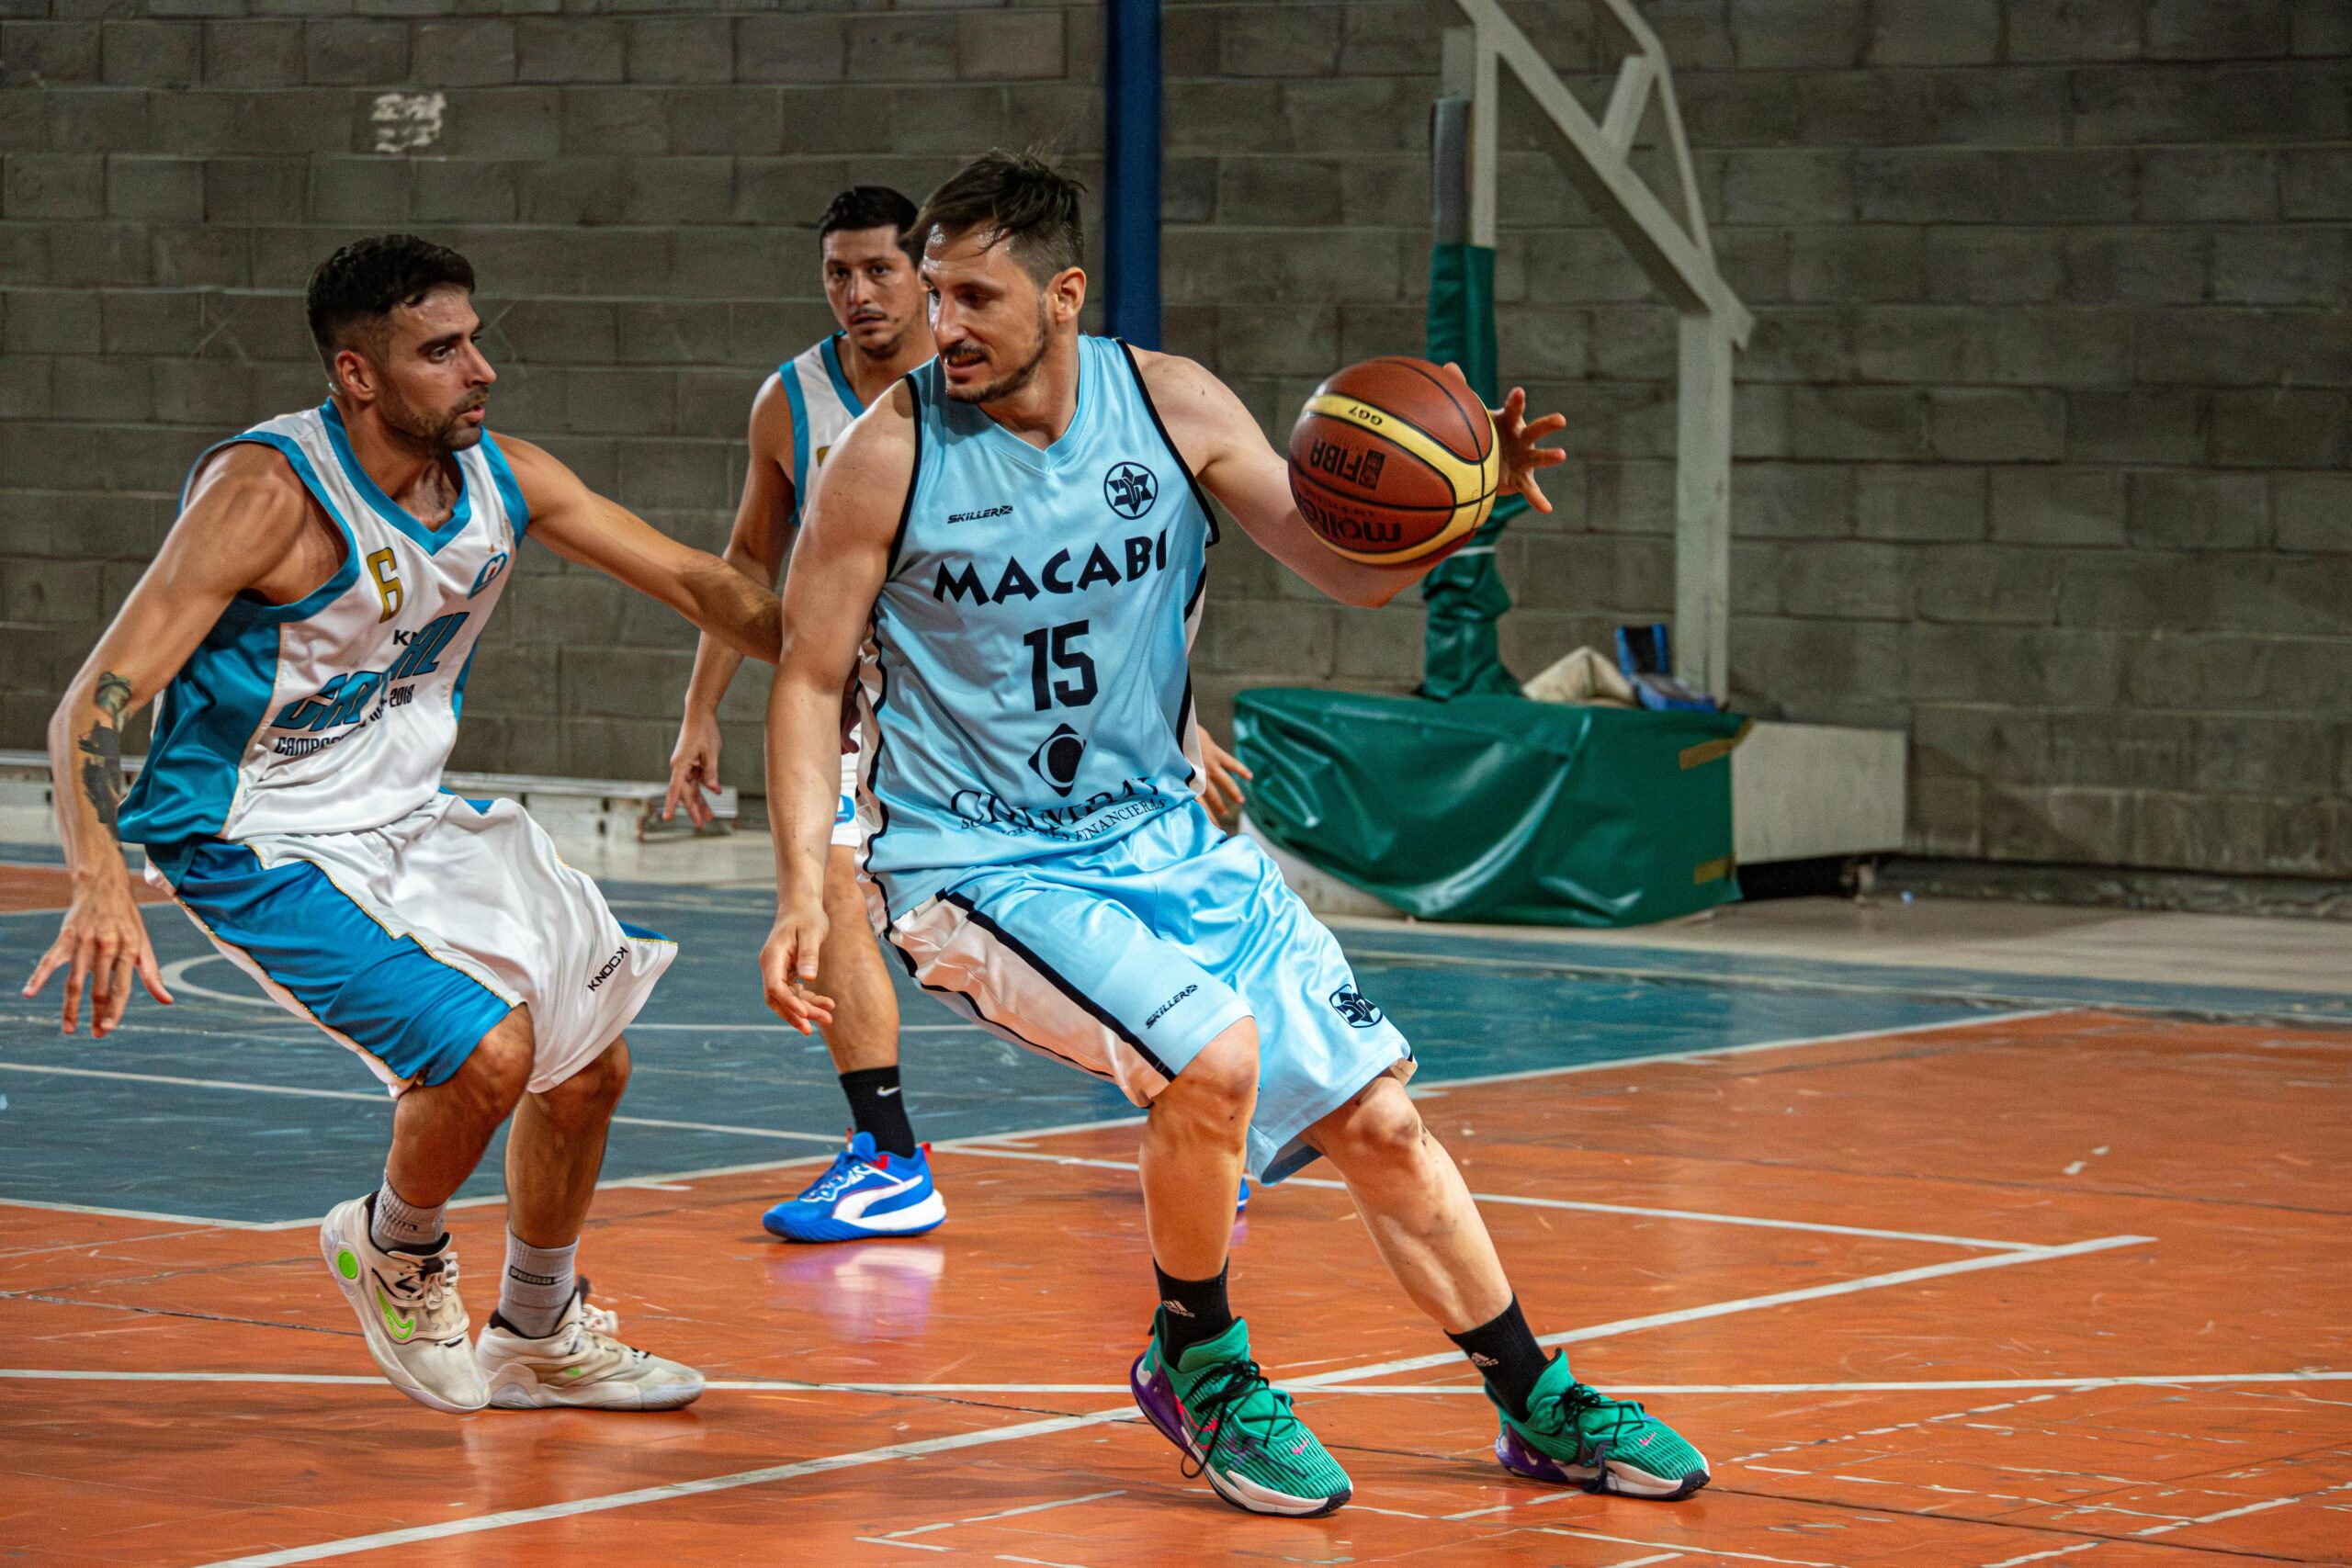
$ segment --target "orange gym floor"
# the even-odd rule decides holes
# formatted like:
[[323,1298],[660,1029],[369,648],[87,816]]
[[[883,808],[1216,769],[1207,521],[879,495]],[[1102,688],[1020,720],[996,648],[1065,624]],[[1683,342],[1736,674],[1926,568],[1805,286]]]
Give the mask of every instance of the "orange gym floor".
[[[600,1197],[582,1262],[636,1340],[701,1366],[714,1383],[697,1406],[664,1416],[424,1411],[376,1380],[305,1224],[250,1229],[0,1204],[0,1561],[47,1564],[261,1565],[345,1559],[405,1564],[1012,1562],[1085,1568],[1211,1560],[1312,1563],[2017,1565],[2079,1557],[2089,1568],[2352,1562],[2352,1224],[2341,1167],[2352,1122],[2352,1036],[2073,1010],[1429,1089],[1422,1105],[1477,1190],[1538,1332],[1562,1337],[1583,1378],[1664,1412],[1713,1460],[1714,1484],[1679,1506],[1591,1496],[1510,1480],[1491,1460],[1492,1418],[1458,1359],[1392,1288],[1341,1194],[1317,1171],[1259,1195],[1237,1234],[1233,1287],[1258,1348],[1357,1481],[1354,1506],[1316,1522],[1246,1517],[1180,1475],[1176,1453],[1136,1417],[1122,1383],[1149,1309],[1129,1125],[970,1138],[938,1152],[949,1224],[922,1240],[796,1250],[760,1233],[757,1212],[817,1162],[614,1186]],[[487,1313],[501,1231],[494,1204],[454,1216],[477,1320]]]

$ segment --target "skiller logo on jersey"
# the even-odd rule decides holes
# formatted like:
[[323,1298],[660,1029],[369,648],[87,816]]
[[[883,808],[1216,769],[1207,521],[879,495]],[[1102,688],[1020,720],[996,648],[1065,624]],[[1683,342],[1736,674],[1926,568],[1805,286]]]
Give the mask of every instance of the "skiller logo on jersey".
[[1131,583],[1169,568],[1169,538],[1165,530],[1156,536],[1127,536],[1118,547],[1124,559],[1117,559],[1101,544],[1092,547],[1082,564],[1077,563],[1074,550],[1062,548],[1045,561],[1042,570],[1034,573],[1015,556],[1007,556],[990,588],[978,562],[970,560],[939,565],[933,591],[936,602],[969,600],[977,604],[1001,604],[1010,599],[1035,599],[1042,593],[1062,595],[1081,592],[1098,583],[1115,585]]
[[945,520],[950,525],[983,520],[1010,515],[1014,510],[1012,504],[1005,503],[979,510],[949,514]]

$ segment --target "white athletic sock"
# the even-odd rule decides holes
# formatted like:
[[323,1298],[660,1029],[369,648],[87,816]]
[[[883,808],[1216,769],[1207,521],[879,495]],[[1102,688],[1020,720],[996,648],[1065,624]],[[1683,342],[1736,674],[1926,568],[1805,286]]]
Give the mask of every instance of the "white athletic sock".
[[576,1288],[576,1243],[558,1248],[535,1247],[510,1232],[507,1237],[507,1255],[497,1314],[518,1334],[530,1338],[543,1338],[553,1333]]
[[375,1245],[381,1248],[400,1247],[413,1250],[430,1250],[437,1247],[445,1234],[443,1220],[446,1203],[428,1207],[407,1203],[394,1190],[388,1172],[375,1197],[370,1234]]

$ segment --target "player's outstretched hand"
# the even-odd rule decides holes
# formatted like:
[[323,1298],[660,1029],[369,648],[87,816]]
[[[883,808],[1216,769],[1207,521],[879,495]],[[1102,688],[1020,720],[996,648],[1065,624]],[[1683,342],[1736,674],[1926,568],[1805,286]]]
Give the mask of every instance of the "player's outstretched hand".
[[1232,753],[1226,750],[1204,728],[1200,732],[1204,762],[1200,798],[1211,814],[1221,821],[1236,818],[1245,801],[1238,779],[1254,779],[1254,774]]
[[670,761],[670,778],[661,819],[670,821],[680,806],[684,805],[691,823],[698,829],[708,826],[714,818],[706,792],[715,793],[719,787],[718,768],[721,739],[716,716],[688,712],[682,723],[679,738]]
[[781,911],[761,954],[764,999],[774,1012],[805,1035],[831,1022],[833,1003],[812,989],[828,921],[820,904],[803,912]]
[[165,987],[141,915],[126,876],[98,883],[77,893],[66,913],[58,938],[38,964],[21,995],[28,998],[36,995],[56,969],[68,967],[62,1015],[62,1032],[72,1035],[77,1030],[85,982],[90,986],[92,1036],[103,1038],[120,1021],[130,998],[134,973],[157,1002],[169,1005],[174,999]]
[[1502,408],[1492,412],[1500,446],[1499,491],[1523,494],[1534,509],[1547,514],[1554,509],[1536,480],[1536,470],[1566,462],[1566,454],[1559,449],[1537,445],[1544,438],[1566,427],[1566,416],[1556,412],[1530,421],[1525,418],[1526,396],[1523,389],[1514,387],[1505,398]]

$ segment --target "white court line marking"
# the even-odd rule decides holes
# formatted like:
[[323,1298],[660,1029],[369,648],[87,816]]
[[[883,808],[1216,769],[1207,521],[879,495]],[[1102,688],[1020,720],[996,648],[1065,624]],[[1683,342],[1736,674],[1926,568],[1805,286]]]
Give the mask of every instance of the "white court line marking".
[[[1879,1037],[1894,1037],[1932,1031],[1973,1029],[2086,1010],[2077,1008],[1991,1014],[1936,1023],[1771,1041],[1714,1050],[1578,1064],[1450,1080],[1427,1086],[1433,1090],[1498,1082],[1510,1082],[1669,1062],[1705,1063],[1730,1056]],[[291,1230],[319,1224],[323,1215],[273,1222],[212,1220],[142,1210],[86,1206],[0,1197],[0,1204],[251,1231]],[[933,1143],[934,1149],[956,1149],[1139,1125],[1144,1117],[1134,1114],[996,1134],[974,1134]],[[813,1163],[807,1157],[695,1169],[599,1181],[598,1190],[772,1170]],[[503,1191],[490,1197],[457,1200],[449,1207],[469,1208],[505,1202]]]
[[[1976,1257],[1841,1281],[1621,1320],[1587,1328],[1540,1337],[1539,1344],[1567,1344],[1654,1327],[1702,1320],[2023,1263],[2045,1261],[2151,1243],[2155,1238],[2138,1235],[2115,1235],[2053,1247]],[[1453,1363],[1459,1352],[1401,1359],[1374,1366],[1318,1374],[1291,1382],[1293,1390],[1396,1374]]]
[[[1535,1207],[1600,1213],[1674,1219],[1737,1226],[1799,1231],[2003,1251],[2035,1250],[2039,1244],[1681,1210],[1479,1192],[1471,1195],[1479,1204]],[[1002,1149],[976,1144],[964,1145],[957,1152],[976,1156],[1135,1171],[1140,1168],[1133,1162],[1057,1156],[1047,1152]],[[1346,1191],[1344,1181],[1293,1176],[1280,1185]]]
[[960,1519],[949,1520],[888,1532],[877,1539],[894,1542],[909,1537],[979,1523],[1049,1511],[1125,1495],[1125,1489],[1112,1489],[1080,1496],[1040,1503]]
[[2155,1536],[2197,1525],[2206,1525],[2310,1500],[2352,1489],[2352,1480],[2296,1495],[2262,1501],[2201,1517],[2178,1520],[2133,1531],[2134,1538]]
[[2021,1564],[2052,1559],[2086,1551],[2109,1542],[2095,1540],[2051,1550],[2029,1553],[1984,1565],[1984,1568],[2018,1568]]
[[[2352,1371],[2222,1374],[2146,1375],[2024,1380],[1668,1384],[1611,1383],[1611,1391],[1619,1395],[1774,1395],[1829,1393],[1937,1393],[1983,1391],[2044,1390],[2082,1393],[2114,1387],[2231,1387],[2267,1384],[2352,1381]],[[1021,1395],[1125,1393],[1126,1385],[1117,1383],[928,1382],[833,1382],[755,1379],[708,1381],[707,1388],[724,1391],[836,1393],[893,1396],[980,1393]],[[382,1380],[373,1375],[21,1369],[0,1369],[0,1379],[141,1382],[379,1385]],[[1360,1396],[1484,1396],[1483,1385],[1469,1383],[1420,1384],[1316,1384],[1316,1393]],[[2022,1473],[2086,1473],[2009,1468]],[[2091,1477],[2136,1485],[2129,1477]],[[1771,1467],[1746,1463],[1745,1468],[1768,1472]]]
[[[362,1101],[378,1105],[387,1104],[390,1097],[380,1091],[341,1090],[37,1064],[0,1062],[0,1069],[99,1079],[290,1097]],[[809,1134],[759,1127],[620,1115],[610,1118],[614,1124],[682,1130],[838,1145],[842,1141],[838,1134]]]
[[[217,1562],[203,1568],[284,1568],[288,1565],[746,1486],[766,1484],[824,1472],[1053,1434],[1114,1421],[1140,1419],[1130,1404],[1091,1413],[889,1446],[773,1467],[369,1535]],[[1929,1278],[2070,1256],[2144,1241],[2143,1237],[2113,1237],[2065,1247],[1995,1255],[1796,1292],[1780,1292],[1583,1328],[1544,1337],[1547,1344],[1586,1341],[1672,1323],[1693,1321],[1796,1301],[1877,1289]],[[1290,1382],[1291,1389],[1334,1384],[1452,1361],[1451,1353],[1340,1370]],[[1719,1551],[1714,1555],[1795,1564],[1795,1568],[1838,1568]],[[1671,1543],[1595,1537],[1642,1547],[1665,1548]]]
[[1655,1564],[1679,1560],[1682,1554],[1675,1551],[1668,1551],[1624,1561],[1609,1566],[1609,1568],[1649,1568]]
[[1687,1554],[1764,1562],[1793,1568],[1845,1568],[1842,1564],[1822,1562],[1811,1560],[1786,1559],[1759,1553],[1639,1540],[1563,1527],[1535,1526],[1531,1528],[1537,1532],[1570,1538],[1654,1548],[1667,1548]]
[[203,1568],[273,1568],[594,1513],[922,1456],[1063,1432],[1117,1420],[1141,1420],[1131,1405],[1081,1416],[1059,1417],[897,1444],[697,1480],[665,1483],[636,1490],[373,1534],[215,1562]]

